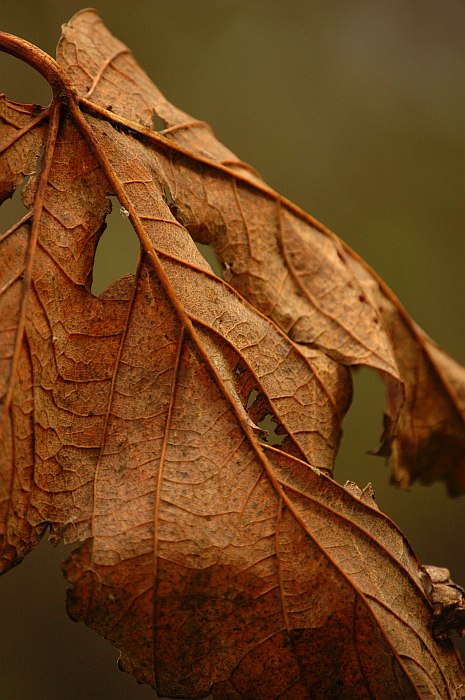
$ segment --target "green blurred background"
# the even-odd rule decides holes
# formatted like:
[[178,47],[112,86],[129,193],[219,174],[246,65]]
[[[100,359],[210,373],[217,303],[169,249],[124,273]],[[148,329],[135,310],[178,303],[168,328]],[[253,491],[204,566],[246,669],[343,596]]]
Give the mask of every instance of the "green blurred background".
[[[354,247],[388,282],[420,325],[456,358],[465,363],[464,273],[465,231],[465,3],[461,0],[282,0],[159,0],[152,2],[134,0],[130,3],[94,1],[94,5],[112,31],[130,46],[139,61],[172,102],[194,116],[208,121],[222,141],[244,160],[252,163],[270,185],[317,217]],[[116,670],[116,650],[85,627],[69,622],[64,611],[64,585],[58,565],[67,553],[44,542],[19,566],[0,581],[0,697],[10,700],[98,700],[135,700],[154,697],[154,693]],[[356,399],[347,420],[336,477],[375,485],[379,506],[401,526],[424,562],[450,566],[454,579],[465,584],[465,501],[447,499],[443,486],[413,487],[408,493],[389,487],[389,472],[381,460],[365,454],[378,443],[383,407],[382,387],[376,376],[362,370],[355,378]],[[0,29],[23,36],[54,55],[61,25],[83,6],[74,0],[0,0]],[[112,215],[98,251],[96,290],[102,289],[114,278],[135,268],[136,243],[122,216]],[[19,101],[47,103],[50,93],[42,78],[10,57],[0,53],[0,91]],[[18,212],[7,207],[0,211],[0,229]]]

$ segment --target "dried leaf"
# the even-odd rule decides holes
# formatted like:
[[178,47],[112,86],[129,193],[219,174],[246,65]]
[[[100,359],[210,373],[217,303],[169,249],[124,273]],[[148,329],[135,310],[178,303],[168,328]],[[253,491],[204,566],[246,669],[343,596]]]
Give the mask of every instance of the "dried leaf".
[[344,488],[350,493],[359,499],[366,504],[378,509],[375,499],[375,492],[372,484],[368,483],[362,490],[357,484],[351,481],[346,481]]
[[424,587],[434,606],[434,616],[432,626],[434,635],[439,639],[451,637],[453,632],[457,631],[461,637],[465,635],[465,590],[453,582],[450,577],[450,571],[446,568],[428,565],[421,566],[420,576]]
[[[171,199],[170,209],[198,242],[212,243],[225,268],[224,277],[235,289],[272,320],[295,342],[323,350],[325,354],[343,365],[364,365],[380,370],[387,387],[387,424],[380,453],[392,457],[393,480],[405,487],[418,478],[425,483],[443,479],[453,495],[465,492],[465,370],[434,345],[410,318],[394,295],[358,256],[322,225],[272,191],[214,137],[209,127],[170,105],[137,65],[125,47],[108,34],[103,41],[89,40],[101,25],[88,17],[66,29],[57,54],[84,96],[90,90],[94,105],[111,106],[112,112],[151,127],[154,114],[167,125],[162,133],[181,148],[169,150],[170,166],[165,172]],[[105,77],[99,82],[76,64],[73,57],[76,50],[92,68],[91,75],[100,76],[101,65],[105,65]],[[124,72],[122,76],[110,58],[117,55]],[[125,93],[132,95],[129,111],[124,98]],[[199,154],[198,168],[193,166],[192,154]]]
[[[397,527],[370,504],[369,491],[354,495],[329,478],[340,438],[342,419],[352,396],[348,364],[367,364],[389,378],[391,422],[399,421],[404,376],[398,370],[384,312],[357,264],[338,239],[264,185],[255,173],[215,140],[208,127],[171,106],[137,65],[128,50],[107,31],[95,12],[86,10],[64,27],[56,62],[26,42],[0,34],[0,47],[32,64],[50,81],[55,97],[47,109],[2,102],[0,191],[6,197],[33,171],[22,194],[30,213],[0,237],[0,335],[2,428],[0,486],[2,570],[19,562],[49,527],[53,541],[82,542],[63,566],[69,582],[68,608],[72,618],[84,621],[121,649],[121,666],[168,697],[267,697],[460,697],[465,690],[465,674],[450,640],[436,641],[431,634],[432,605],[422,586],[419,563]],[[123,277],[97,298],[90,292],[94,254],[110,208],[108,196],[115,196],[139,237],[141,249],[136,275]],[[192,240],[214,243],[229,281],[216,277]],[[276,422],[280,448],[268,446],[256,427],[266,415]],[[151,128],[154,114],[167,125],[160,134]]]
[[[372,270],[352,253],[352,264],[359,280],[372,304],[377,307],[392,343],[393,350],[405,388],[405,399],[400,409],[395,400],[389,402],[384,436],[380,454],[393,455],[393,480],[405,488],[417,478],[427,485],[440,479],[446,483],[451,494],[459,495],[465,492],[465,369],[438,347],[417,325],[408,315],[399,302]],[[397,388],[387,377],[388,394],[396,392]]]

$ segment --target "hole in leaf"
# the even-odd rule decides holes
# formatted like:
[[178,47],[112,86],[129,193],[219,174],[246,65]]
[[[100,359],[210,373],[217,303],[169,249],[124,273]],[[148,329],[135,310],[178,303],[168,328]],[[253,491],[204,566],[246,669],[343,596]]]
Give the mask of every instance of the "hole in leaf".
[[120,205],[116,197],[112,196],[110,199],[112,203],[112,210],[106,219],[107,227],[99,241],[94,259],[92,291],[93,295],[99,295],[110,283],[128,273],[135,273],[137,266],[140,248],[138,240],[128,218],[127,213]]
[[22,199],[22,194],[30,178],[29,177],[25,177],[22,183],[19,184],[11,197],[6,199],[1,205],[0,212],[0,235],[8,230],[12,227],[24,217],[28,210],[25,206]]
[[369,451],[378,449],[382,428],[382,419],[385,408],[384,391],[382,383],[374,372],[364,368],[352,371],[353,389],[353,401],[343,423],[343,437],[339,453],[336,460],[335,477],[341,483],[350,480],[355,481],[362,489],[368,479],[374,483],[378,505],[378,492],[382,484],[387,481],[388,472],[384,468],[384,460],[373,456]]
[[258,426],[261,430],[266,431],[259,439],[262,443],[275,446],[276,445],[281,445],[284,440],[285,440],[286,436],[285,434],[279,434],[275,431],[280,427],[276,422],[271,414],[266,414],[262,420],[258,424]]
[[162,131],[166,128],[167,124],[166,123],[161,117],[154,112],[152,118],[152,126],[154,130],[158,132]]
[[247,401],[246,410],[248,411],[252,406],[256,400],[259,394],[259,392],[255,389],[253,389],[250,393]]
[[239,378],[245,373],[247,368],[244,362],[238,357],[237,360],[234,371],[235,371],[236,376]]
[[165,181],[163,190],[164,194],[164,198],[168,206],[171,208],[174,202],[168,183],[167,184]]
[[224,280],[224,270],[223,266],[220,261],[212,244],[206,244],[195,241],[195,243],[199,251],[209,264],[216,276]]

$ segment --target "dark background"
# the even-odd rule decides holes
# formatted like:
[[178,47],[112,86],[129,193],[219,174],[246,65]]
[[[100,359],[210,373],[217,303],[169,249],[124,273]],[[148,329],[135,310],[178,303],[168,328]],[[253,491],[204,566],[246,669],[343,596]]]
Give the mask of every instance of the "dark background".
[[[415,319],[449,352],[465,363],[464,273],[465,175],[465,3],[461,0],[285,0],[174,0],[107,2],[93,2],[112,32],[128,44],[144,68],[175,105],[211,124],[219,138],[243,159],[253,164],[270,185],[323,221],[368,260],[395,291]],[[84,626],[70,623],[64,610],[64,583],[58,565],[67,553],[44,542],[21,565],[0,580],[0,697],[10,700],[98,700],[137,700],[155,695],[116,670],[117,651]],[[446,498],[444,486],[414,487],[406,494],[388,486],[389,473],[382,460],[365,455],[378,442],[383,408],[382,386],[374,374],[364,371],[357,373],[355,402],[348,417],[335,478],[374,483],[380,507],[400,525],[424,562],[450,566],[454,579],[465,584],[465,502]],[[54,55],[61,25],[83,6],[73,0],[0,0],[0,29],[21,35]],[[136,243],[120,215],[112,215],[98,251],[96,291],[134,267]],[[0,90],[19,101],[48,103],[49,92],[41,77],[9,56],[0,53]],[[0,209],[0,230],[18,210]]]

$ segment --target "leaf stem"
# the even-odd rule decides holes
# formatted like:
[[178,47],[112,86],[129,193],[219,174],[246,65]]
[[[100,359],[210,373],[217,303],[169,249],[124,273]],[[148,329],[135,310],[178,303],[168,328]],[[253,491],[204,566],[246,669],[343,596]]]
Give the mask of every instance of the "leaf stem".
[[4,32],[0,32],[0,50],[16,57],[29,65],[41,74],[51,86],[54,97],[59,97],[63,101],[65,95],[70,93],[75,96],[76,92],[69,78],[56,61],[48,54],[33,44],[23,39],[11,34]]

